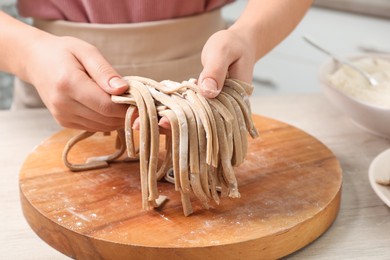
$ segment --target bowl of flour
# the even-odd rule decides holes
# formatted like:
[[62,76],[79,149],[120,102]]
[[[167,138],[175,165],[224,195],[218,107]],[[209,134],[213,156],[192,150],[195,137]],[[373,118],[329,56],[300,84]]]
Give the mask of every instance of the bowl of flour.
[[347,59],[355,65],[368,73],[376,79],[379,83],[376,87],[371,86],[364,77],[351,68],[341,64],[332,59],[328,59],[319,69],[319,77],[323,91],[326,96],[334,105],[354,122],[358,126],[371,133],[390,139],[390,55],[386,54],[361,54],[348,56]]

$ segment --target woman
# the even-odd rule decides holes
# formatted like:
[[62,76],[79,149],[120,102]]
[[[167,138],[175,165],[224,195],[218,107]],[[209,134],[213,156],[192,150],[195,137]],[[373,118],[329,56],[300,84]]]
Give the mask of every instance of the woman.
[[59,124],[66,127],[95,131],[108,131],[123,128],[126,107],[110,101],[110,94],[119,95],[127,89],[126,83],[120,76],[133,75],[146,76],[158,80],[168,79],[175,80],[182,80],[197,76],[201,93],[209,99],[217,96],[227,75],[251,83],[254,63],[268,52],[288,35],[300,21],[311,4],[311,0],[296,1],[292,0],[250,0],[240,18],[228,29],[224,28],[219,9],[230,1],[206,0],[182,1],[177,0],[155,1],[119,0],[114,2],[101,0],[78,0],[72,1],[58,0],[44,1],[19,0],[19,9],[22,15],[33,17],[35,27],[24,24],[0,12],[0,70],[14,74],[19,78],[16,82],[14,107],[42,106],[33,95],[35,90]]

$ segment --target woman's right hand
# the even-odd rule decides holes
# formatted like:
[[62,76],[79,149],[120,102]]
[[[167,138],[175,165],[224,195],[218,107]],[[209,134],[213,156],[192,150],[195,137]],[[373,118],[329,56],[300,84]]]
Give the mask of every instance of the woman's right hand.
[[23,70],[18,76],[35,86],[44,103],[59,124],[65,127],[94,131],[110,131],[123,128],[125,115],[127,106],[113,103],[110,98],[110,94],[119,95],[126,91],[128,87],[126,83],[105,59],[95,47],[81,40],[71,37],[58,37],[43,32],[43,36],[33,42],[26,53]]

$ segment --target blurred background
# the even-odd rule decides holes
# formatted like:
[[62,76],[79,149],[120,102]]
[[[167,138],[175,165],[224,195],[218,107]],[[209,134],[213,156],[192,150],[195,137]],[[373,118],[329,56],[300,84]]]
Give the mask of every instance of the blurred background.
[[[319,92],[320,90],[317,74],[318,68],[327,57],[302,40],[302,35],[308,35],[338,55],[344,55],[368,51],[390,52],[390,0],[315,0],[313,5],[303,20],[292,34],[256,64],[255,68],[254,83],[256,87],[253,95],[278,95]],[[0,72],[0,109],[9,109],[12,99],[12,89],[13,79],[12,75]],[[223,15],[228,22],[232,22],[238,18],[246,4],[247,0],[237,0],[223,9]],[[0,0],[0,9],[19,19],[15,5],[16,0]],[[30,20],[23,19],[27,24]]]

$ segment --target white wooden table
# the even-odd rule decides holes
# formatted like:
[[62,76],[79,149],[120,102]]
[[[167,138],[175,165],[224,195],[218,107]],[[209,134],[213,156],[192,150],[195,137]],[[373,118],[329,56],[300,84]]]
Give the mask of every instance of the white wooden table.
[[[330,148],[339,160],[343,169],[343,189],[341,210],[335,222],[326,233],[313,243],[288,257],[289,259],[390,259],[390,209],[378,198],[369,185],[367,172],[370,163],[375,156],[390,147],[390,141],[364,132],[333,108],[323,96],[319,94],[264,97],[252,97],[253,112],[283,121],[304,130],[317,138]],[[46,110],[32,110],[18,112],[0,111],[0,163],[1,167],[0,194],[0,259],[69,259],[50,247],[37,236],[29,227],[22,214],[19,201],[18,182],[18,172],[24,160],[34,147],[57,131],[61,129]]]

